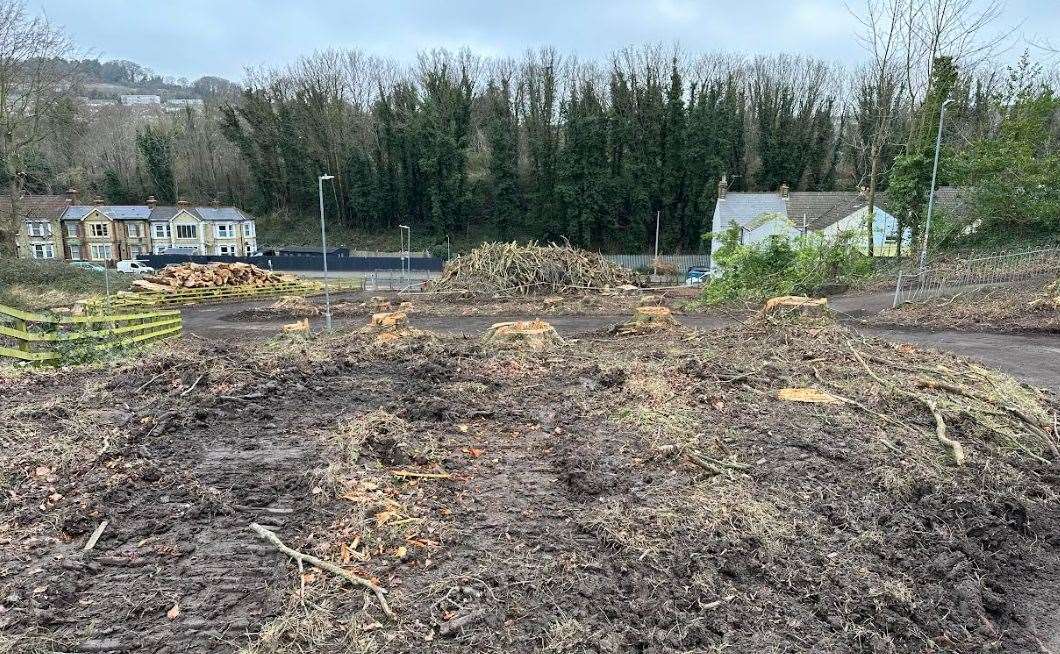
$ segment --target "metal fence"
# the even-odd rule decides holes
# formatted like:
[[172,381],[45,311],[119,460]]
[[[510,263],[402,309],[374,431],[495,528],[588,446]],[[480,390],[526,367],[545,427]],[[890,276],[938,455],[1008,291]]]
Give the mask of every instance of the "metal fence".
[[1060,248],[1046,248],[1022,252],[978,257],[959,261],[952,270],[927,269],[913,273],[899,271],[893,302],[894,307],[907,302],[914,302],[941,297],[948,291],[969,287],[1017,282],[1049,274],[1060,272]]
[[[661,268],[665,267],[676,271],[677,276],[685,276],[689,268],[698,266],[705,267],[710,266],[710,254],[700,255],[659,255],[658,260]],[[602,256],[626,268],[645,271],[653,269],[656,258],[650,254],[613,254]]]

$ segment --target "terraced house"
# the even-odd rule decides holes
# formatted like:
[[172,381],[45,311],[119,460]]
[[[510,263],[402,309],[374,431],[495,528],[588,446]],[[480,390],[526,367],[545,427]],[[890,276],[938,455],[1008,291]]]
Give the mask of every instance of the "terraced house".
[[151,253],[175,253],[246,256],[257,250],[255,218],[234,207],[225,207],[216,202],[211,206],[193,206],[182,200],[174,206],[159,206],[152,195],[143,205],[107,205],[99,198],[92,204],[78,204],[76,191],[72,189],[66,195],[26,196],[18,205],[19,212],[24,215],[18,239],[18,256],[25,258],[61,258],[76,261],[104,262],[135,258]]
[[[20,226],[16,239],[17,256],[21,258],[46,259],[63,258],[64,254],[60,222],[60,218],[69,205],[67,195],[36,195],[22,197],[15,205],[14,211],[22,217],[19,222]],[[10,199],[5,197],[0,210],[8,217],[12,210]]]

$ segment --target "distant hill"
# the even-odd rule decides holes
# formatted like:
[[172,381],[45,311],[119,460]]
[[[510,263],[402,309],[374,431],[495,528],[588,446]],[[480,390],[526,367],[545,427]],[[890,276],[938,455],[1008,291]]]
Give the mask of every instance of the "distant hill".
[[186,79],[158,75],[149,69],[134,62],[125,60],[102,61],[98,59],[68,60],[66,64],[79,75],[79,95],[94,99],[116,99],[120,96],[133,94],[158,95],[164,100],[180,98],[196,98],[205,100],[234,97],[241,91],[240,85],[220,77],[204,76],[192,81]]

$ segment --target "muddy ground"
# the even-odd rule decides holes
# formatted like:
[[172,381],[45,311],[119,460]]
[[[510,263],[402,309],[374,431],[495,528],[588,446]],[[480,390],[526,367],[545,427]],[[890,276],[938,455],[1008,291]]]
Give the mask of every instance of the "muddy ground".
[[[678,330],[619,339],[594,331],[544,353],[485,349],[474,339],[420,335],[380,344],[373,334],[348,332],[310,340],[290,336],[242,348],[195,340],[161,347],[138,364],[0,376],[5,493],[0,513],[0,651],[299,652],[745,652],[1041,652],[1060,647],[1060,475],[1050,445],[1012,415],[1014,407],[1039,424],[1058,410],[1057,399],[957,359],[876,341],[831,325],[758,324],[715,331]],[[270,527],[291,547],[337,563],[384,586],[397,620],[389,620],[374,597],[326,572],[296,565],[249,531],[251,521]],[[967,458],[962,466],[936,438],[932,413],[894,388],[915,388],[918,381],[968,383],[970,397],[926,389]],[[833,398],[824,403],[779,401],[780,388],[813,387]],[[92,550],[83,547],[102,521],[108,524]]]

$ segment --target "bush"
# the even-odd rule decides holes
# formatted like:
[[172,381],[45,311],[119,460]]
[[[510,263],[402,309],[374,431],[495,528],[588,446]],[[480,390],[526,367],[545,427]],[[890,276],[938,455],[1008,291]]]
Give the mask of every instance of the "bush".
[[818,234],[810,234],[793,239],[777,236],[758,244],[744,245],[739,243],[739,228],[734,226],[724,232],[710,236],[721,239],[722,245],[712,257],[723,274],[706,285],[703,294],[703,301],[710,304],[742,300],[756,300],[779,295],[811,295],[826,285],[848,284],[872,273],[872,259],[861,253],[854,243],[854,235],[848,234],[826,238]]

